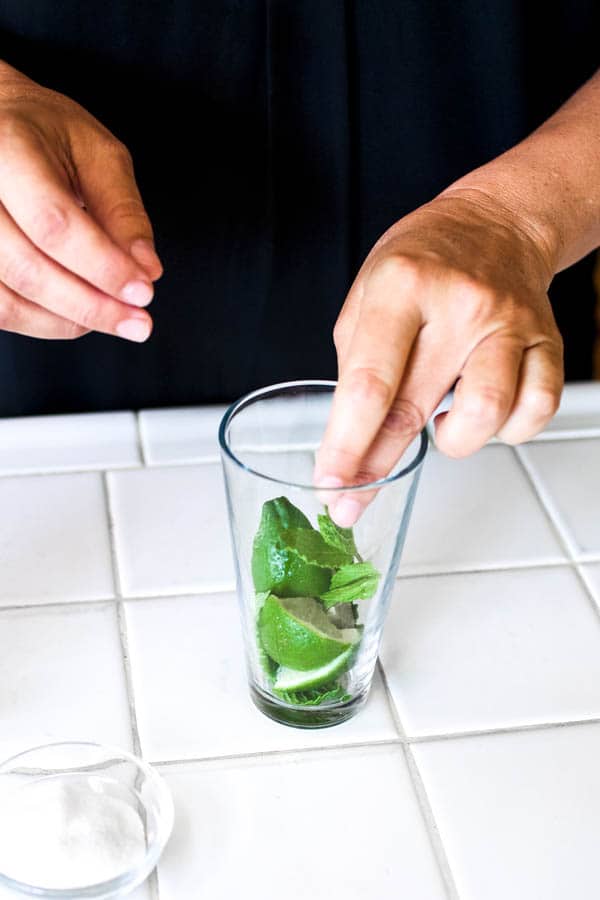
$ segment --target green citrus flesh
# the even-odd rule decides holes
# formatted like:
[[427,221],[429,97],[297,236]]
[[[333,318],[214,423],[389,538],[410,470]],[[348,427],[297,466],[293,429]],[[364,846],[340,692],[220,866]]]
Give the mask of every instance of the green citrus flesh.
[[332,623],[320,602],[310,596],[282,598],[270,593],[260,610],[258,620],[258,631],[262,649],[281,666],[305,672],[323,667],[354,646],[360,639],[361,631],[355,628],[338,628]]
[[344,673],[349,666],[354,652],[354,647],[352,646],[325,665],[311,670],[303,671],[282,666],[277,670],[273,684],[273,689],[281,691],[300,691],[318,687],[334,680]]

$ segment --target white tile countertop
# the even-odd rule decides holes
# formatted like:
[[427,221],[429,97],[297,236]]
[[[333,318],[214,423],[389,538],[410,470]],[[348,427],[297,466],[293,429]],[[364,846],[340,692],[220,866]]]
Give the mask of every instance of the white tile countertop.
[[600,384],[568,386],[556,419],[539,439],[517,450],[494,442],[468,461],[450,461],[433,449],[426,462],[370,700],[358,717],[335,728],[311,732],[279,726],[256,711],[247,696],[216,435],[222,407],[0,421],[0,752],[2,757],[50,740],[94,740],[139,752],[164,775],[175,797],[177,824],[157,872],[134,900],[227,900],[238,895],[253,900],[596,900],[600,895],[598,843],[600,824]]

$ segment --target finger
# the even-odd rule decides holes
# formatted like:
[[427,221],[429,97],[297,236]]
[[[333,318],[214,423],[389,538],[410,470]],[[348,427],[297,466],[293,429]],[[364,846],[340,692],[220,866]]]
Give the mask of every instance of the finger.
[[338,371],[340,372],[344,369],[350,345],[359,319],[361,306],[364,294],[364,279],[359,276],[351,287],[336,321],[333,333],[333,337],[337,355]]
[[152,320],[146,311],[118,302],[80,279],[40,252],[27,238],[0,205],[0,281],[18,295],[39,305],[61,317],[77,323],[87,330],[94,330],[116,335],[138,342],[146,340],[152,330]]
[[79,337],[87,333],[86,329],[51,312],[17,295],[4,285],[0,285],[0,330],[37,338],[52,339],[71,339]]
[[530,439],[545,427],[557,410],[564,382],[562,354],[560,346],[547,342],[527,349],[523,358],[519,385],[514,404],[510,414],[498,433],[500,439],[511,444],[517,444]]
[[318,453],[315,475],[317,484],[326,480],[330,486],[335,478],[343,484],[353,484],[362,459],[382,424],[395,396],[414,341],[422,324],[420,314],[412,301],[414,282],[401,263],[388,259],[367,280],[359,317],[340,374],[326,431]]
[[448,413],[436,422],[436,445],[444,453],[455,458],[467,456],[482,447],[502,426],[507,419],[514,402],[524,350],[522,340],[511,335],[491,334],[472,351],[463,367],[460,379],[455,389],[452,407]]
[[154,247],[153,231],[136,182],[131,156],[123,145],[117,142],[104,152],[96,152],[78,165],[78,178],[82,197],[91,215],[119,247],[132,255],[143,267],[153,281],[162,275],[163,269]]
[[[416,341],[398,392],[375,438],[362,460],[356,480],[361,483],[374,482],[387,476],[399,461],[407,447],[418,434],[452,384],[459,363],[449,347],[446,335],[435,335],[427,324],[421,331]],[[376,495],[376,491],[362,491],[344,494],[329,501],[330,513],[339,526],[351,527]],[[431,360],[436,360],[438,365],[432,366]]]
[[133,258],[121,249],[81,206],[63,174],[49,158],[47,149],[34,137],[22,132],[2,141],[0,157],[0,200],[9,214],[34,245],[53,260],[107,294],[133,305],[145,306],[152,300],[153,288],[147,273]]

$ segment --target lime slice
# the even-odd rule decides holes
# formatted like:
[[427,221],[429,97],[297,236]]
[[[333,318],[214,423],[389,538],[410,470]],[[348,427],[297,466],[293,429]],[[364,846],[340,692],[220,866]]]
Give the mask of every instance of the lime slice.
[[273,591],[282,597],[307,596],[317,596],[326,592],[330,585],[332,569],[309,563],[303,559],[291,548],[277,543],[255,542],[252,560],[252,572],[255,589],[259,592]]
[[359,641],[361,633],[357,628],[338,629],[328,617],[321,603],[312,597],[301,597],[281,598],[271,593],[261,608],[258,618],[258,630],[261,643],[266,653],[281,666],[303,671],[319,668],[328,664]]
[[278,669],[273,685],[274,690],[285,691],[297,691],[306,690],[317,687],[332,681],[348,669],[355,647],[351,647],[324,666],[306,671],[302,671],[283,666]]
[[[318,549],[323,550],[321,537],[312,527],[307,517],[284,496],[268,501],[263,505],[259,527],[254,539],[251,566],[254,585],[257,592],[274,591],[279,596],[289,597],[300,596],[318,596],[329,588],[332,571],[330,560],[331,554],[325,551],[324,558],[313,559],[299,553],[294,542],[299,541],[304,549],[305,535],[314,535],[320,543]],[[314,538],[309,537],[308,541],[313,548]]]

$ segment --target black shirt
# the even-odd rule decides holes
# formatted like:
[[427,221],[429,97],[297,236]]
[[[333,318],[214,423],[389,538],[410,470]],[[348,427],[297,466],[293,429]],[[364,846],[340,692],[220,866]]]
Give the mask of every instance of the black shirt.
[[[3,0],[0,10],[0,56],[36,80],[78,100],[130,147],[165,269],[152,308],[156,331],[145,346],[95,334],[73,342],[46,342],[0,333],[0,415],[201,403],[229,400],[261,384],[300,377],[336,377],[331,330],[349,285],[371,245],[388,226],[465,173],[513,145],[561,104],[596,68],[600,14],[598,0],[565,0],[540,6],[508,0],[242,0],[109,0],[101,2]],[[554,281],[555,307],[566,338],[569,375],[590,376],[593,298],[589,260]]]

